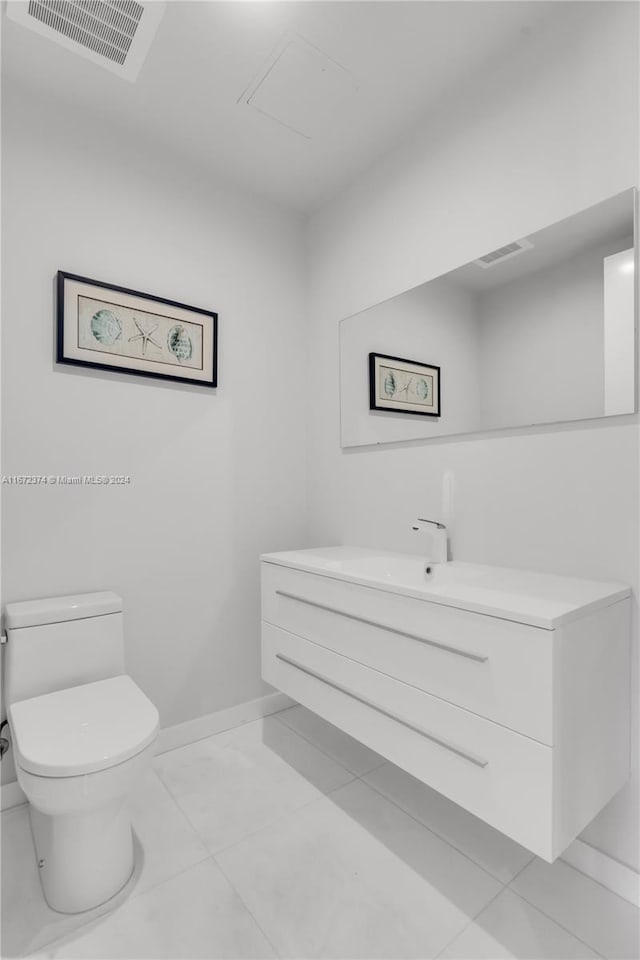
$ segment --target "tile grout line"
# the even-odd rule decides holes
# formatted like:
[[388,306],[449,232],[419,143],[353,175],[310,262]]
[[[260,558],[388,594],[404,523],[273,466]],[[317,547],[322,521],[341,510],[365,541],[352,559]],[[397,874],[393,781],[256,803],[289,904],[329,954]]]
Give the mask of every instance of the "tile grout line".
[[421,827],[449,846],[459,854],[485,873],[492,879],[499,883],[504,887],[508,886],[516,876],[531,863],[535,855],[519,870],[511,880],[505,881],[491,873],[488,869],[462,850],[455,846],[452,842],[432,828],[428,826],[407,810],[398,803],[390,798],[382,791],[363,778],[368,774],[364,774],[363,776],[358,778],[367,786],[398,809]]
[[352,780],[334,787],[326,793],[322,793],[318,796],[308,800],[294,809],[286,812],[275,820],[261,826],[242,837],[223,847],[221,847],[214,852],[209,849],[209,855],[215,858],[220,854],[226,853],[245,841],[254,838],[265,830],[268,830],[282,823],[287,817],[291,818],[314,804],[319,803],[327,799],[334,793],[354,783],[359,778],[354,776]]
[[[532,854],[530,859],[518,870],[510,880],[505,882],[501,878],[497,877],[486,868],[475,860],[446,838],[436,831],[419,820],[398,803],[393,800],[375,786],[364,778],[386,763],[390,763],[392,761],[383,760],[381,764],[361,774],[354,774],[354,778],[362,782],[377,793],[384,799],[396,806],[403,813],[408,816],[418,824],[455,850],[497,882],[502,884],[502,888],[462,929],[456,936],[457,936],[473,922],[478,915],[506,889],[511,887],[511,885],[516,879],[535,859],[535,854]],[[567,933],[586,946],[600,957],[602,956],[594,946],[588,943],[562,924],[546,913],[546,912],[513,889],[510,891],[520,897],[531,906],[557,925]],[[272,715],[277,720],[283,725],[287,727],[307,742],[334,761],[342,766],[345,766],[323,750],[305,736],[290,726],[284,720],[280,718],[279,714],[293,708],[289,707],[284,710]],[[615,892],[599,884],[604,889],[616,896]],[[451,941],[441,949],[445,950],[453,941]],[[582,873],[571,865],[567,864],[579,873]],[[594,880],[586,874],[581,874],[589,879]],[[335,791],[331,791],[324,796],[328,796]],[[345,767],[350,773],[349,768]],[[595,880],[593,882],[599,882]]]
[[[360,775],[356,775],[346,767],[347,771],[353,774],[353,779],[336,787],[292,811],[293,815],[315,803],[328,799],[335,793],[359,781],[412,820],[419,826],[449,846],[492,879],[501,885],[499,890],[464,925],[451,940],[444,945],[435,957],[440,957],[442,952],[460,935],[491,902],[503,893],[507,886],[503,881],[495,877],[470,857],[460,851],[441,836],[420,821],[363,779],[367,775],[382,766],[389,761],[384,762]],[[218,859],[218,855],[232,849],[239,844],[256,836],[264,830],[269,829],[276,824],[268,824],[235,842],[211,854],[212,858],[234,890],[275,952],[277,957],[281,956],[248,905],[227,874]],[[304,740],[323,753],[313,742],[299,734]],[[513,877],[517,875],[532,861],[528,861]],[[324,754],[334,761],[329,754]],[[275,823],[280,823],[283,818]]]
[[[290,707],[271,716],[277,720],[323,754],[336,762],[353,775],[354,779],[360,781],[394,806],[420,826],[445,843],[480,869],[493,879],[504,887],[511,883],[515,877],[531,863],[535,855],[532,854],[531,858],[509,881],[505,881],[491,873],[489,870],[435,830],[428,826],[364,778],[391,761],[383,759],[382,763],[360,774],[356,774],[306,737],[290,726],[280,718],[279,714],[295,708]],[[336,790],[327,792],[324,796],[328,796]]]
[[[207,855],[215,858],[218,853],[226,852],[245,840],[255,836],[262,831],[278,824],[289,815],[327,797],[332,793],[358,780],[366,774],[359,775],[325,751],[312,741],[280,719],[279,714],[293,708],[287,707],[268,716],[279,722],[284,728],[304,742],[308,744],[347,773],[352,778],[325,792],[316,787],[320,795],[310,799],[293,810],[286,813],[267,824],[261,826],[235,841],[214,851],[210,849],[205,840],[182,808],[170,787],[164,780],[160,772],[154,769],[158,778],[171,797],[174,803],[190,827],[196,834],[199,840],[203,845]],[[228,733],[248,724],[244,723],[223,732]],[[269,718],[263,717],[248,722],[252,723]],[[378,766],[365,772],[373,772]],[[380,766],[389,761],[383,760]],[[215,737],[219,734],[212,734],[211,738]],[[177,746],[176,750],[183,749]],[[207,737],[201,740],[211,739]]]
[[[212,851],[204,838],[190,819],[185,811],[181,808],[178,800],[173,793],[158,771],[154,771],[188,824],[203,845],[206,857],[216,858],[217,854],[225,852],[233,848],[244,841],[280,823],[288,816],[292,815],[314,803],[321,801],[337,790],[341,789],[359,779],[358,775],[354,773],[300,734],[281,721],[281,725],[305,742],[317,749],[319,753],[331,760],[344,771],[350,775],[350,779],[327,791],[323,791],[316,787],[313,788],[318,790],[318,796],[313,797],[300,805],[293,810],[284,812],[274,820],[262,825],[244,836],[227,845]],[[237,729],[247,724],[241,724],[232,729]],[[277,714],[271,714],[272,717],[277,718]],[[267,718],[256,718],[261,721]]]
[[[531,862],[524,867],[507,885],[507,889],[539,912],[577,940],[586,946],[599,957],[606,959],[602,953],[572,930],[564,924],[548,913],[537,904],[527,898],[527,896],[513,888],[511,885],[524,871],[529,866]],[[575,871],[579,873],[581,871]],[[612,893],[612,891],[607,892]]]
[[[170,876],[156,882],[143,890],[124,895],[121,901],[111,909],[105,911],[82,922],[77,926],[41,944],[29,953],[20,954],[20,958],[27,958],[40,951],[72,939],[79,933],[114,915],[122,908],[146,894],[171,881],[199,865],[210,859],[210,855],[205,853],[204,857],[196,862],[186,866]],[[115,894],[114,898],[119,896],[122,890]]]
[[445,950],[454,943],[455,940],[462,935],[464,931],[468,929],[476,920],[497,898],[503,894],[506,888],[505,884],[501,889],[496,892],[494,896],[485,904],[471,917],[467,921],[457,932],[440,950],[435,956],[434,960],[441,958]]
[[[528,867],[535,858],[535,854],[513,876],[510,881],[505,882],[491,873],[484,867],[437,832],[429,827],[387,796],[373,785],[364,779],[368,774],[364,774],[358,778],[361,782],[390,803],[420,826],[449,846],[492,879],[501,885],[499,890],[476,912],[439,951],[433,959],[438,960],[446,949],[478,918],[483,911],[509,888],[510,883],[514,880]],[[584,944],[590,949],[594,949],[586,943]]]
[[[51,939],[47,940],[35,947],[35,951],[32,950],[31,953],[47,948],[57,940],[61,940],[68,936],[71,936],[75,931],[88,926],[95,921],[100,919],[110,911],[106,911],[85,921],[81,921],[77,927],[70,928],[67,932]],[[29,818],[29,828],[30,838],[33,845],[33,849],[34,857],[37,862],[37,855],[35,849],[35,843],[30,824],[30,816]],[[39,889],[39,893],[45,903],[47,909],[52,910],[44,899],[44,895],[39,877],[37,877],[37,881]],[[22,958],[30,955],[22,952],[18,956]],[[133,879],[130,877],[125,886]],[[120,891],[113,895],[117,897]],[[93,909],[100,909],[99,906]]]
[[187,814],[181,809],[176,798],[172,796],[172,800],[186,821],[188,826],[193,832],[202,846],[203,847],[204,855],[203,860],[209,858],[213,855],[211,850],[208,846],[205,839],[189,818]]
[[[212,852],[158,771],[152,766],[153,772],[182,818],[196,836],[203,849],[203,857],[138,892],[134,890],[114,907],[41,944],[36,948],[37,952],[73,939],[80,933],[113,915],[129,902],[173,880],[209,859],[213,861],[252,919],[277,957],[281,956],[244,899],[218,861],[217,857],[240,844],[281,823],[287,816],[294,815],[312,805],[330,798],[334,793],[359,781],[418,825],[450,847],[500,885],[500,889],[487,901],[441,949],[435,957],[441,957],[444,951],[507,889],[600,957],[604,956],[587,942],[511,886],[536,858],[534,854],[506,883],[496,876],[436,830],[428,826],[398,803],[364,778],[390,761],[383,760],[378,765],[358,774],[283,720],[279,715],[292,707],[288,707],[269,715],[280,724],[349,774],[351,779],[327,791],[319,790],[319,794],[300,806],[228,845]],[[245,726],[249,723],[268,718],[264,717],[236,725],[220,733],[225,733]],[[572,869],[594,882],[599,882],[567,864]],[[610,894],[617,895],[599,883]],[[182,748],[177,746],[170,754]],[[31,954],[19,954],[25,958]]]
[[154,772],[158,780],[170,798],[176,809],[185,823],[194,834],[198,840],[202,847],[205,855],[203,859],[210,855],[210,851],[206,845],[204,840],[180,805],[177,799],[172,792],[159,773],[154,768]]
[[441,958],[445,950],[447,950],[461,934],[470,927],[491,904],[507,890],[521,899],[535,910],[537,910],[563,930],[604,960],[606,959],[593,947],[547,914],[534,904],[531,903],[519,894],[510,886],[513,881],[525,871],[535,858],[534,854],[531,859],[517,871],[512,880],[505,884],[501,890],[485,904],[455,936],[443,947],[434,960]]
[[[62,934],[58,937],[48,940],[36,947],[36,952],[43,950],[72,939],[80,932],[92,926],[97,926],[99,922],[112,915],[119,909],[138,897],[143,895],[167,883],[205,861],[211,859],[222,874],[240,900],[262,934],[271,947],[278,958],[282,956],[262,927],[258,920],[217,859],[216,853],[207,853],[203,859],[189,865],[172,875],[150,886],[139,893],[127,897],[112,910],[105,912],[82,923],[77,927]],[[434,960],[441,958],[444,951],[469,927],[474,923],[477,918],[507,889],[521,899],[594,953],[603,960],[607,959],[596,948],[559,922],[526,898],[510,887],[511,881],[502,886],[490,900],[480,908],[440,950],[435,956]],[[514,875],[513,881],[530,865],[531,860]],[[304,806],[326,799],[329,794],[317,798]],[[250,835],[251,837],[273,825],[268,825]],[[32,955],[34,951],[30,954],[20,954],[20,958],[27,958]],[[333,793],[343,788],[337,787],[329,793]],[[237,844],[234,844],[219,852],[224,852]],[[417,821],[418,825],[425,826]]]
[[[169,795],[174,805],[191,830],[192,830],[205,851],[205,859],[211,856],[211,852],[207,845],[204,838],[181,806],[177,798],[169,786],[165,781],[161,773],[154,767],[154,771],[160,782]],[[164,756],[193,745],[190,743],[175,748],[174,750],[168,751],[157,756]],[[217,733],[197,741],[193,741],[193,743],[199,743],[219,735]],[[220,733],[226,733],[229,731],[225,730]],[[154,762],[157,758],[158,757],[154,757]]]
[[[194,834],[202,848],[202,857],[141,890],[133,889],[111,908],[94,916],[81,920],[78,924],[48,938],[37,945],[34,950],[38,952],[74,939],[83,932],[97,925],[106,918],[114,915],[118,910],[147,893],[178,877],[206,860],[212,860],[240,899],[261,932],[274,951],[275,955],[279,956],[278,952],[218,862],[215,854],[206,846],[206,842],[179,803],[177,799],[157,769],[152,765],[151,771],[170,798],[172,804],[184,822]],[[350,775],[351,779],[329,791],[319,791],[319,795],[297,808],[297,810],[324,799],[335,790],[354,782],[358,777],[348,768],[287,725],[281,722],[284,727],[296,736],[308,743]],[[281,818],[256,830],[232,844],[215,852],[222,852],[255,835],[263,829],[274,826],[285,818],[284,813]],[[240,728],[264,718],[257,718],[234,726],[201,739],[205,740]],[[20,957],[28,957],[34,953],[32,949],[29,953],[20,953]],[[183,748],[178,747],[164,753],[172,753]],[[113,898],[118,897],[122,891],[118,891]],[[269,715],[277,719],[277,713]],[[9,811],[2,811],[3,815]]]
[[511,880],[507,882],[506,886],[510,886],[527,868],[536,858],[536,856],[534,853],[529,860],[515,873]]
[[231,879],[218,861],[215,854],[209,854],[215,864],[250,916],[253,920],[256,926],[272,949],[276,958],[281,958],[282,956],[262,926],[246,901]]
[[[135,886],[129,893],[123,895],[122,899],[110,909],[80,922],[77,926],[69,928],[68,930],[45,941],[36,948],[36,952],[72,937],[85,928],[97,923],[107,917],[113,915],[122,907],[148,892],[177,877],[208,859],[210,855],[201,838],[190,823],[159,775],[154,771],[155,776],[166,791],[187,825],[192,830],[202,847],[203,856],[196,861],[178,870],[169,876],[150,884],[142,890],[136,890]],[[125,888],[123,888],[114,895],[113,899],[118,898]],[[125,887],[134,879],[132,874]],[[20,957],[27,957],[31,955],[22,953]],[[132,830],[137,838],[137,834],[132,824]],[[137,840],[142,849],[142,844]],[[99,909],[99,906],[92,909]]]
[[[35,948],[35,952],[47,949],[54,945],[76,937],[79,933],[97,924],[106,918],[113,915],[128,903],[170,881],[212,857],[211,853],[205,845],[203,839],[180,806],[173,794],[156,769],[152,766],[151,771],[167,794],[181,818],[197,839],[202,848],[202,856],[197,860],[140,890],[133,889],[122,896],[118,903],[98,914],[82,920],[77,924],[39,943]],[[133,879],[133,874],[121,890],[116,892],[111,899],[119,898],[124,889]],[[28,806],[28,802],[2,811],[2,816],[22,806]],[[20,958],[28,957],[34,954],[34,949],[27,953],[19,953]],[[98,910],[101,904],[92,909]],[[132,832],[136,833],[132,823]],[[240,723],[237,727],[245,725]]]

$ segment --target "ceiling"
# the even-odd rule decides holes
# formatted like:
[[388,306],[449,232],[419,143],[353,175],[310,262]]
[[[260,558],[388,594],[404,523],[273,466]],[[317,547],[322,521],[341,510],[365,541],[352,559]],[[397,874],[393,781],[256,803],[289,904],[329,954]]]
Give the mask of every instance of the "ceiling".
[[[495,0],[355,2],[198,2],[172,0],[167,9],[137,81],[132,84],[5,18],[3,25],[3,77],[22,84],[55,101],[60,100],[104,118],[249,189],[302,212],[312,211],[354,179],[402,138],[410,136],[420,121],[447,95],[473,82],[473,77],[536,33],[543,21],[558,14],[564,3],[541,0]],[[242,97],[268,65],[284,36],[292,33],[320,50],[344,69],[331,109],[316,110],[310,101],[308,115],[316,120],[304,136],[255,107],[247,106]],[[302,87],[292,116],[307,115]]]

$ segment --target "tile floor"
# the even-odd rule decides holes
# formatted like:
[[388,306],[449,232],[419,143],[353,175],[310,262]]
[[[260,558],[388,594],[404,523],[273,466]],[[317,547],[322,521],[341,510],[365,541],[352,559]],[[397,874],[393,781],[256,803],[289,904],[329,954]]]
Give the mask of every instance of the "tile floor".
[[42,898],[25,805],[2,813],[2,955],[62,958],[411,958],[638,958],[640,954],[640,911],[562,862],[549,866],[303,708],[297,707],[159,756],[132,801],[132,817],[139,847],[138,866],[127,888],[106,906],[80,918],[51,912]]

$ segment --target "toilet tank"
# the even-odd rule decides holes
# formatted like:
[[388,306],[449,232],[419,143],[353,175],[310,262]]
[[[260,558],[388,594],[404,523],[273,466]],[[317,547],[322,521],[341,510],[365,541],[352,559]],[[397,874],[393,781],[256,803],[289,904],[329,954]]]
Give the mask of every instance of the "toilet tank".
[[8,637],[5,652],[5,691],[6,705],[59,690],[124,674],[123,603],[119,596],[111,592],[92,593],[35,600],[7,604],[5,610],[5,625]]

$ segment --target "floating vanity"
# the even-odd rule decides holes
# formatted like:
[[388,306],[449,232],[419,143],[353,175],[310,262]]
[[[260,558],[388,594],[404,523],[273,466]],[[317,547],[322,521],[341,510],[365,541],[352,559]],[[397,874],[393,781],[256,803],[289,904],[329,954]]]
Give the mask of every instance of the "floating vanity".
[[419,557],[346,547],[273,553],[262,556],[262,674],[266,681],[543,858],[552,862],[626,782],[629,770],[630,589],[623,585],[462,563],[431,565]]

